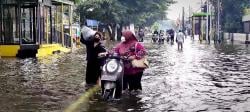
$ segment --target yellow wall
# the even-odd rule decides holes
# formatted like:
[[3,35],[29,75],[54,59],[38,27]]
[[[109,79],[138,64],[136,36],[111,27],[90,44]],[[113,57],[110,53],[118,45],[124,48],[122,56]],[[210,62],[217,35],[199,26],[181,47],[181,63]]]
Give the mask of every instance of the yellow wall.
[[20,45],[0,45],[0,56],[5,57],[16,57],[16,53],[17,55],[19,48],[20,50]]
[[[37,51],[36,57],[42,57],[50,55],[52,55],[54,51],[66,52],[70,52],[72,50],[67,48],[66,48],[59,44],[47,44],[45,45],[40,45],[40,48],[38,49],[38,53]],[[20,49],[20,45],[0,45],[0,56],[3,57],[16,57],[17,54],[19,49]]]
[[50,55],[52,55],[54,51],[66,52],[70,52],[70,49],[68,49],[59,44],[47,44],[43,45],[40,45],[40,49],[39,47],[37,54],[36,53],[36,57],[42,57]]

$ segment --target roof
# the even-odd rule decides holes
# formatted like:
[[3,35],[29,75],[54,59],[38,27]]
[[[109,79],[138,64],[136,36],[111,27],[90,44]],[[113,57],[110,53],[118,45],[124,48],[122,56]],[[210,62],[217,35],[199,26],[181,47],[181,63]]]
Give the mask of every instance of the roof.
[[242,21],[245,22],[250,21],[250,13],[249,15],[245,15],[242,17]]
[[53,4],[61,5],[62,3],[66,5],[74,5],[74,2],[75,0],[0,0],[0,4],[11,4],[26,3],[32,3],[43,2],[44,3],[51,4],[51,1],[52,1]]
[[209,15],[210,17],[211,14],[203,12],[198,12],[200,13],[193,13],[193,17],[203,17]]
[[61,4],[61,3],[69,5],[74,5],[74,0],[52,0],[53,4]]

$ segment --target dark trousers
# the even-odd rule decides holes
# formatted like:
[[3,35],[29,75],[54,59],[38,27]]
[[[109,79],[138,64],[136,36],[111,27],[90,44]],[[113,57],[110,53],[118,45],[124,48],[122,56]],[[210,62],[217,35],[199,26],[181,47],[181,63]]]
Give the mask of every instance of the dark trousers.
[[182,42],[178,42],[178,50],[182,50],[183,48],[183,43]]
[[87,62],[86,75],[86,79],[85,77],[86,81],[86,84],[97,84],[97,82],[99,78],[101,73],[100,68],[95,62],[89,61]]
[[124,91],[125,89],[129,89],[129,91],[136,90],[142,90],[141,80],[143,73],[144,72],[140,72],[136,74],[125,74],[123,80],[123,87]]
[[171,36],[171,42],[174,42],[174,36]]

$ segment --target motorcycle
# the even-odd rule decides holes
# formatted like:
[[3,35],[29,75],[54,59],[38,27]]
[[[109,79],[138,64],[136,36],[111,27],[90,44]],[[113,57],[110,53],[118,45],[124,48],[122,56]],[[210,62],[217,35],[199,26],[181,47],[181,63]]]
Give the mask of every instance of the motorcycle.
[[139,42],[143,42],[144,41],[143,37],[144,39],[144,33],[143,32],[139,32],[138,37],[139,35]]
[[158,41],[159,44],[164,43],[164,41],[165,39],[163,34],[160,34]]
[[102,96],[104,100],[110,100],[120,98],[122,94],[123,86],[123,82],[124,66],[122,58],[115,53],[111,54],[107,54],[105,63],[103,67],[102,68],[101,82]]
[[153,34],[152,39],[152,40],[155,44],[158,39],[157,34]]
[[143,42],[144,40],[143,41],[143,36],[139,36],[139,42]]
[[170,40],[170,35],[168,33],[166,41],[169,42]]

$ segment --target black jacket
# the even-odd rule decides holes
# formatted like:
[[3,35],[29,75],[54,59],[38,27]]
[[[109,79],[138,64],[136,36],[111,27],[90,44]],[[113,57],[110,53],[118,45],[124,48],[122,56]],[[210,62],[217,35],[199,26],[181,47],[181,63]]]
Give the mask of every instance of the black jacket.
[[94,49],[94,43],[93,39],[89,40],[85,40],[81,35],[80,42],[81,40],[81,43],[85,44],[86,48],[87,55],[86,59],[89,60],[94,60],[92,59],[94,56],[94,51],[93,53]]
[[85,40],[85,39],[81,37],[80,41],[84,44],[86,45],[86,47],[87,55],[86,60],[93,62],[99,61],[98,54],[102,52],[106,52],[106,49],[105,48],[101,43],[99,44],[95,47],[94,48],[94,43],[93,39],[91,40]]
[[86,56],[87,60],[86,77],[86,83],[89,84],[96,84],[97,81],[101,74],[101,65],[102,67],[104,63],[104,59],[102,58],[98,58],[98,54],[102,52],[106,52],[106,50],[104,46],[100,43],[94,47],[94,41],[92,40],[83,40],[85,39],[81,37],[80,41],[84,44],[86,45],[87,57]]

